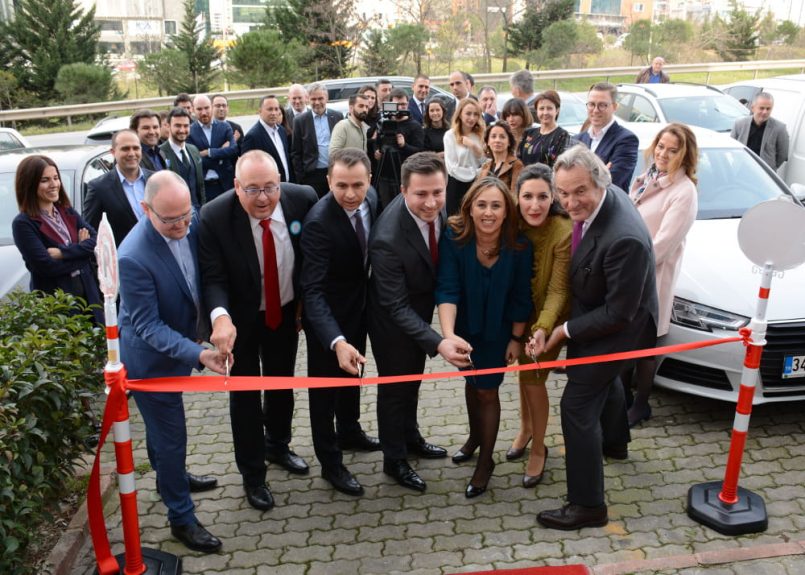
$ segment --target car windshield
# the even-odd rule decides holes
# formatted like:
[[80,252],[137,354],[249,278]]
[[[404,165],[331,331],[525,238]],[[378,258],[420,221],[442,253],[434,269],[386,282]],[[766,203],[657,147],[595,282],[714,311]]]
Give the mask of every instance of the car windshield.
[[[786,190],[768,173],[746,148],[706,148],[700,150],[699,160],[697,168],[698,209],[697,220],[741,218],[745,211],[758,203],[787,194]],[[642,159],[642,150],[635,174],[642,174],[645,170]]]
[[559,117],[557,124],[564,127],[570,125],[576,125],[583,124],[587,118],[587,111],[584,103],[574,98],[568,98],[562,99]]
[[738,118],[748,115],[749,111],[733,97],[721,94],[715,94],[710,96],[669,98],[659,99],[659,104],[668,122],[676,122],[698,126],[721,132],[729,132]]
[[[0,175],[0,245],[13,245],[13,240],[11,226],[14,218],[19,212],[17,205],[14,183],[15,177],[15,172],[2,172]],[[68,170],[60,170],[64,186],[68,197],[72,197],[73,172]]]

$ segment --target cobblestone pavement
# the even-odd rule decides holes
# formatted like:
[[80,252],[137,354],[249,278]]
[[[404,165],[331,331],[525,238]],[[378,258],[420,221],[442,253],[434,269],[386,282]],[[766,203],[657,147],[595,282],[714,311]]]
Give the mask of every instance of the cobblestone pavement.
[[[172,539],[167,526],[166,511],[155,492],[153,470],[138,477],[140,521],[143,544],[182,556],[185,573],[270,574],[372,574],[405,573],[424,575],[494,569],[583,563],[601,573],[805,574],[805,428],[801,403],[763,405],[754,408],[740,484],[765,498],[770,524],[765,533],[737,537],[720,535],[686,517],[686,493],[692,484],[722,479],[734,411],[733,405],[660,390],[653,395],[654,418],[634,431],[628,461],[605,463],[610,522],[607,527],[567,533],[540,528],[534,519],[538,511],[562,505],[565,492],[564,451],[557,406],[565,381],[564,376],[554,375],[547,381],[552,404],[547,444],[550,449],[545,478],[534,491],[520,486],[525,461],[507,462],[503,456],[518,428],[517,385],[509,374],[500,390],[503,410],[497,449],[497,466],[487,494],[469,501],[462,494],[472,472],[472,464],[454,465],[449,459],[412,461],[428,486],[427,493],[417,494],[398,486],[382,473],[382,453],[345,453],[344,462],[367,490],[363,497],[355,498],[335,492],[323,479],[313,452],[306,392],[297,392],[293,448],[311,464],[310,476],[292,476],[272,464],[267,475],[278,506],[264,514],[247,506],[233,457],[227,398],[222,394],[185,394],[189,442],[188,465],[191,472],[218,476],[218,489],[194,495],[199,520],[224,542],[219,555],[197,555]],[[467,430],[462,380],[439,380],[421,385],[419,422],[426,439],[454,451],[463,443]],[[367,431],[376,436],[376,389],[365,388],[362,393],[362,423]],[[123,552],[117,496],[107,504],[107,522],[114,553]],[[147,463],[142,423],[132,401],[135,464]],[[73,573],[91,573],[95,562],[90,545],[85,547]],[[787,555],[770,559],[762,550],[789,543]],[[688,558],[665,566],[646,567],[645,560]],[[306,356],[302,340],[296,374],[305,375]],[[428,370],[447,371],[447,363],[430,360]],[[754,548],[760,555],[735,559],[743,548]],[[696,566],[698,554],[710,555],[709,563]],[[800,542],[799,555],[790,555],[795,542]],[[366,374],[376,373],[370,362]]]

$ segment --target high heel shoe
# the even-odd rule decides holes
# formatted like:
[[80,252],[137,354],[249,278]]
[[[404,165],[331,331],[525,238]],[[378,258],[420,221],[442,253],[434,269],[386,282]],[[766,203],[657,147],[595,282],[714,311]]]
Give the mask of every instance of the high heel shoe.
[[469,499],[470,498],[474,498],[484,493],[487,489],[488,484],[494,471],[495,464],[493,462],[491,467],[486,481],[483,486],[475,486],[470,482],[467,486],[465,492],[465,497]]
[[454,464],[459,464],[465,462],[472,458],[477,448],[478,447],[474,448],[468,453],[463,450],[464,446],[453,454],[451,458]]
[[547,446],[544,446],[544,451],[545,453],[544,458],[543,467],[539,474],[534,476],[528,475],[527,473],[523,475],[522,483],[523,487],[529,489],[534,487],[542,481],[545,469],[547,463],[548,451]]
[[506,459],[509,461],[513,461],[521,458],[524,454],[526,450],[528,445],[531,441],[532,437],[530,437],[521,448],[517,448],[513,447],[509,448],[506,453]]

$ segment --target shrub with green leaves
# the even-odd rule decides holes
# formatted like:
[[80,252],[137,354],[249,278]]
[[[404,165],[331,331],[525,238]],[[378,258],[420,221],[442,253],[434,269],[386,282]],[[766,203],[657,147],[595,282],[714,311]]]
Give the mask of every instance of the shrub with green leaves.
[[83,440],[94,432],[86,406],[103,388],[104,334],[89,315],[74,312],[85,307],[84,301],[60,291],[52,295],[16,292],[0,303],[0,542],[0,573],[17,574],[27,573],[34,567],[22,564],[25,550],[36,526],[47,518],[47,508],[64,490],[67,481],[72,475],[77,457],[84,451]]

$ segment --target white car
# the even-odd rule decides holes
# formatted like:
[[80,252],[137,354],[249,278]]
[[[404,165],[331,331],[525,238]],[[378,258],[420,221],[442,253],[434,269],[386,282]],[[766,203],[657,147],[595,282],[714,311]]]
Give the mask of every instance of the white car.
[[12,150],[31,147],[26,139],[15,129],[11,128],[0,127],[0,151]]
[[[760,202],[782,196],[790,199],[793,209],[803,209],[782,181],[750,150],[727,135],[693,126],[700,152],[698,168],[699,209],[697,219],[688,235],[680,276],[676,288],[670,332],[659,341],[660,346],[733,336],[746,324],[754,313],[760,279],[758,271],[739,249],[736,230],[745,211]],[[775,277],[772,283],[767,315],[768,329],[754,404],[805,399],[805,369],[785,372],[786,359],[805,355],[805,300],[802,296],[805,283],[805,265]],[[655,382],[661,386],[696,395],[730,401],[737,400],[745,348],[740,342],[660,357]],[[625,124],[639,137],[641,153],[650,145],[661,124]],[[645,170],[641,164],[637,166],[635,176]]]
[[87,132],[84,143],[88,145],[93,145],[110,143],[113,135],[117,132],[124,129],[128,129],[130,124],[130,116],[109,116],[101,120]]

